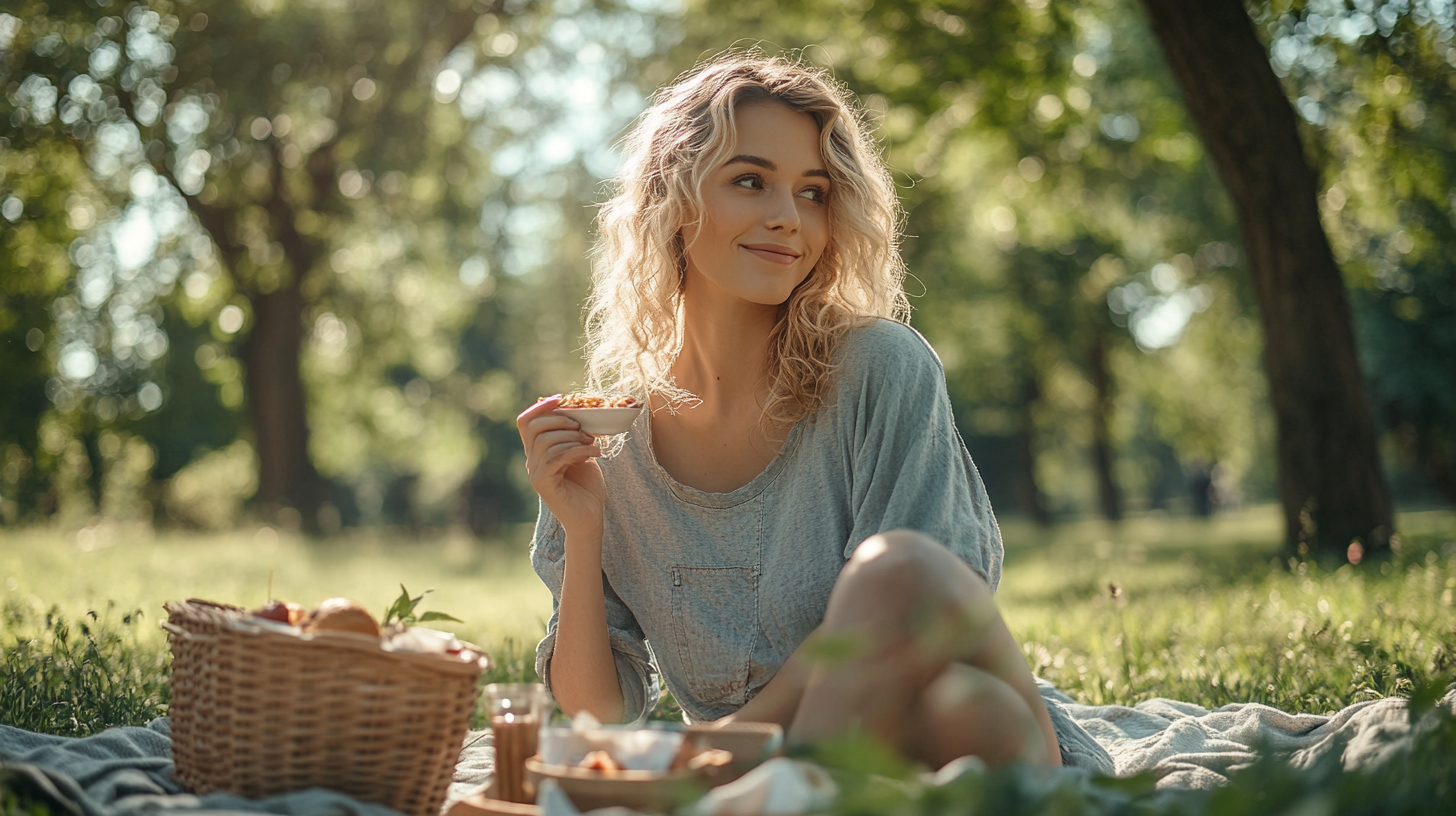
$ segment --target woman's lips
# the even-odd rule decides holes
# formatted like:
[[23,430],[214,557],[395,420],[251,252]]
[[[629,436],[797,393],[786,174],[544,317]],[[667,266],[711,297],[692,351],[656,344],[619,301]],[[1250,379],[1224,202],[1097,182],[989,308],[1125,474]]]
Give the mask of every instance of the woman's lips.
[[776,248],[760,245],[743,245],[744,249],[759,258],[775,264],[788,265],[799,259],[799,255],[782,248]]

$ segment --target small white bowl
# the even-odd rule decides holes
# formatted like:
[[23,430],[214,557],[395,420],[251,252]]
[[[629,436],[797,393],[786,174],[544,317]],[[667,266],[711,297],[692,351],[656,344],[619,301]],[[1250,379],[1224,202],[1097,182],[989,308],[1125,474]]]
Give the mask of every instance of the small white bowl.
[[628,430],[642,410],[642,406],[629,407],[579,408],[557,408],[556,411],[578,421],[583,432],[597,436],[610,436],[622,433]]

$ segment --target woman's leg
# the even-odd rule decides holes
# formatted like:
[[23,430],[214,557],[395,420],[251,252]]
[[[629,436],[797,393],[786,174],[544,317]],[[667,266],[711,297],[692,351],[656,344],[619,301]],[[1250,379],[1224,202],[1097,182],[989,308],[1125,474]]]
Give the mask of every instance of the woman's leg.
[[805,744],[860,729],[935,767],[971,752],[993,765],[1020,759],[1060,765],[1060,754],[1048,714],[1020,651],[1001,618],[986,582],[948,549],[920,533],[899,531],[873,536],[858,547],[832,591],[824,621],[815,636],[823,643],[840,643],[853,656],[835,661],[823,660],[812,669],[788,736],[792,743]]

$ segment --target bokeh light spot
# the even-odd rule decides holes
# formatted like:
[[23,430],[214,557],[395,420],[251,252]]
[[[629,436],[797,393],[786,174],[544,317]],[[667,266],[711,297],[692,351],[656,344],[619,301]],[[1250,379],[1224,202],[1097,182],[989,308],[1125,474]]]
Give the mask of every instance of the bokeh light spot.
[[242,328],[244,321],[244,315],[242,309],[236,305],[228,305],[221,310],[218,317],[218,326],[225,334],[234,334]]

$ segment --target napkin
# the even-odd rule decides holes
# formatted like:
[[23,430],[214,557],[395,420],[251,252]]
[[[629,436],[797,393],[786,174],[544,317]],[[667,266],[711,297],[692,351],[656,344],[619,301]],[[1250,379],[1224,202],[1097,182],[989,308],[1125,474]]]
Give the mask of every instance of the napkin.
[[733,782],[709,791],[693,808],[693,816],[748,816],[755,814],[770,816],[819,812],[826,810],[837,793],[837,787],[826,770],[812,763],[783,757],[769,760]]

